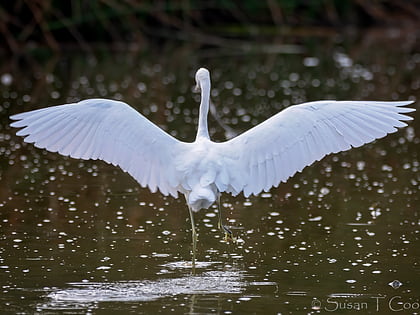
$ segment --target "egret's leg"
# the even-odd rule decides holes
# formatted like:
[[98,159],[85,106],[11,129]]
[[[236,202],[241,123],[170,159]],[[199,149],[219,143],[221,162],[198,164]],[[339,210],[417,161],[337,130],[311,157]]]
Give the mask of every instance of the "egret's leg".
[[192,267],[195,268],[196,258],[196,251],[197,235],[194,221],[193,214],[191,207],[188,207],[189,209],[190,218],[192,231],[192,243],[193,247],[192,252]]
[[231,231],[227,226],[223,225],[222,219],[221,208],[220,198],[220,194],[219,193],[217,201],[218,211],[219,216],[218,227],[221,231],[225,233],[224,241],[232,240],[234,243],[236,239]]

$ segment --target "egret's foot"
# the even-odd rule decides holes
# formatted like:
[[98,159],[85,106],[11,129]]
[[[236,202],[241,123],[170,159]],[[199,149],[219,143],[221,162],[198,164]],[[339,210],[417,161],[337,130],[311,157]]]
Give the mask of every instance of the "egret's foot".
[[229,228],[224,225],[223,224],[221,229],[224,231],[225,234],[224,239],[224,241],[228,242],[231,241],[234,243],[236,243],[236,237],[234,237],[232,232]]
[[231,241],[235,244],[237,240],[233,235],[232,231],[225,225],[223,225],[222,220],[221,210],[220,205],[220,193],[218,197],[218,203],[217,201],[218,207],[219,218],[218,223],[218,227],[223,233],[224,231],[224,241],[227,242]]

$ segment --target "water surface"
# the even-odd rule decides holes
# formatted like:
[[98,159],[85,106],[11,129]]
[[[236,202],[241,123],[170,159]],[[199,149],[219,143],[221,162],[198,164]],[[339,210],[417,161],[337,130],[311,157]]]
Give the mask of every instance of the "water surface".
[[279,44],[266,47],[251,44],[249,50],[202,49],[186,46],[136,52],[99,52],[93,57],[78,51],[50,58],[3,60],[0,66],[1,85],[0,140],[0,308],[3,313],[87,313],[110,314],[116,311],[142,313],[160,312],[165,313],[315,313],[327,310],[345,313],[359,309],[367,313],[388,312],[419,313],[420,279],[419,256],[420,118],[417,111],[408,127],[364,147],[326,157],[268,193],[248,198],[222,195],[223,212],[233,232],[241,240],[236,244],[226,243],[217,227],[217,211],[215,207],[198,213],[196,220],[199,230],[198,265],[194,274],[190,266],[191,234],[185,200],[153,194],[139,186],[128,174],[103,162],[75,160],[37,149],[23,142],[8,125],[10,114],[91,97],[104,97],[124,100],[161,127],[180,139],[192,141],[195,136],[199,95],[192,93],[194,72],[200,65],[211,69],[213,86],[212,95],[215,111],[209,118],[212,138],[220,141],[244,131],[289,105],[305,101],[324,99],[357,100],[417,100],[420,95],[419,67],[420,55],[413,46],[387,41],[375,42],[375,50],[363,40],[347,43],[327,39],[320,45],[315,45],[313,40],[303,41],[284,53]]

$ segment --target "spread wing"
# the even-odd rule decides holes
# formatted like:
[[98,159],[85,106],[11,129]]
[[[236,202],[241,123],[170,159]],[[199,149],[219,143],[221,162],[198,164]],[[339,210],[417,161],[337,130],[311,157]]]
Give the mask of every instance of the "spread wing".
[[243,191],[245,196],[259,193],[263,190],[268,191],[271,187],[276,186],[307,166],[329,154],[347,150],[353,147],[357,147],[383,137],[389,133],[397,131],[396,127],[404,127],[408,124],[403,122],[413,118],[404,114],[416,110],[405,106],[413,102],[375,102],[353,101],[318,101],[292,106],[284,110],[244,133],[226,142],[215,144],[215,149],[223,161],[221,169],[216,179],[216,184],[219,190],[230,192],[235,195]]
[[33,143],[37,147],[75,158],[86,159],[99,159],[120,167],[134,177],[143,187],[148,186],[153,193],[157,188],[165,195],[171,194],[177,198],[177,189],[180,179],[173,164],[174,158],[180,151],[183,143],[172,137],[124,102],[105,99],[89,99],[75,103],[55,106],[13,115],[10,119],[17,120],[10,125],[13,127],[24,128],[18,131],[16,135],[25,136],[24,142]]

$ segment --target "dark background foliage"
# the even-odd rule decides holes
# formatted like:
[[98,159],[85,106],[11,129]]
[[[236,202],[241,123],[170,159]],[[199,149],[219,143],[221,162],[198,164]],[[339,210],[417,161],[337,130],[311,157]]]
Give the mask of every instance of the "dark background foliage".
[[266,36],[281,35],[320,35],[371,27],[416,29],[420,20],[420,0],[262,0],[230,1],[220,0],[202,1],[188,0],[167,1],[163,0],[151,1],[129,0],[74,0],[70,1],[54,0],[18,0],[16,1],[3,1],[0,5],[0,41],[3,52],[16,52],[41,47],[47,47],[54,50],[75,47],[89,49],[99,44],[128,45],[145,45],[151,41],[160,41],[166,39],[174,39],[199,42],[212,45],[218,45],[226,39],[251,38],[261,40]]

